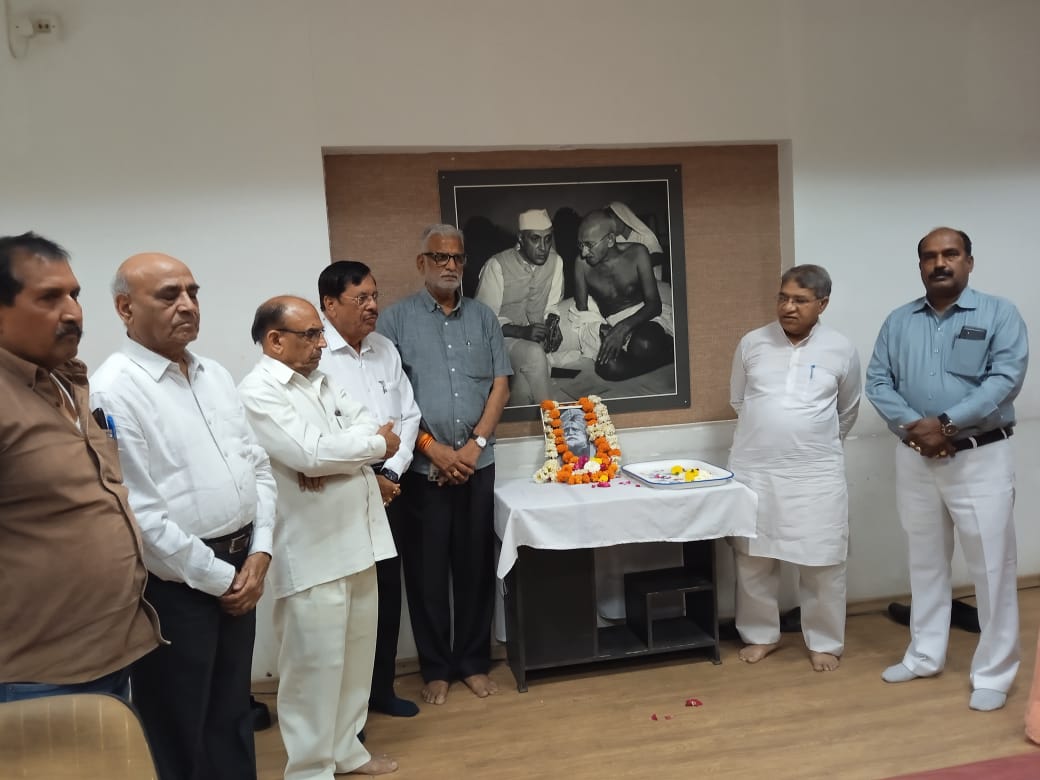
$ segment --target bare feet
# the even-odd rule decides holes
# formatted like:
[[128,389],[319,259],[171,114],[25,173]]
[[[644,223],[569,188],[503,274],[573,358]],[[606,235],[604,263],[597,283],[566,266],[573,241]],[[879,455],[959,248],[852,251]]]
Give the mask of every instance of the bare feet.
[[448,694],[449,686],[449,682],[444,680],[433,680],[425,684],[421,692],[421,696],[425,702],[437,705],[441,705],[445,703]]
[[740,650],[738,654],[739,659],[747,663],[752,664],[760,661],[778,648],[779,643],[773,643],[763,645],[755,644],[747,645]]
[[485,698],[498,692],[498,685],[485,674],[477,674],[464,678],[463,681],[478,698]]
[[812,667],[816,672],[829,671],[834,671],[839,667],[840,661],[838,657],[832,654],[826,653],[822,653],[810,651],[810,659]]
[[368,762],[348,773],[353,774],[373,776],[387,774],[394,772],[398,769],[398,763],[394,760],[386,756],[377,757],[373,756]]

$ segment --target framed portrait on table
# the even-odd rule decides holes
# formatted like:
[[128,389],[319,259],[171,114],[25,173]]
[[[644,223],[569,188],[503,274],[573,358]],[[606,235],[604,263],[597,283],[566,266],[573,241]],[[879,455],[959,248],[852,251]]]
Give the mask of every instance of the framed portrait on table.
[[463,279],[463,293],[489,305],[500,319],[514,371],[504,420],[538,419],[541,401],[573,402],[593,394],[607,400],[615,412],[688,407],[690,402],[681,169],[678,165],[595,168],[439,171],[442,220],[463,230],[467,259]]

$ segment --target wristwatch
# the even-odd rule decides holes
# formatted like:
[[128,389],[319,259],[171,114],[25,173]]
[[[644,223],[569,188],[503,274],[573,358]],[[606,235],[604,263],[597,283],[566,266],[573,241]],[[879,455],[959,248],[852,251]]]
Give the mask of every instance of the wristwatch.
[[386,467],[381,468],[379,473],[394,484],[399,484],[400,479],[400,475],[393,470]]
[[486,448],[488,443],[486,438],[482,436],[474,434],[471,437],[476,443],[478,447],[482,449]]
[[956,436],[959,432],[958,426],[952,422],[950,418],[946,413],[938,414],[938,419],[940,423],[942,434],[948,438]]

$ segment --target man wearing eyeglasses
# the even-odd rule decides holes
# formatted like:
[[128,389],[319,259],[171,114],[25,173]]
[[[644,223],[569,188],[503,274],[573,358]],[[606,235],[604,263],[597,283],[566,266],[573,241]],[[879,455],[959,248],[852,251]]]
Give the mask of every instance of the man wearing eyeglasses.
[[400,482],[406,517],[402,559],[412,624],[425,685],[421,693],[426,703],[444,704],[451,682],[460,678],[478,698],[497,693],[497,684],[488,677],[494,588],[493,542],[494,432],[509,394],[508,377],[512,374],[499,322],[488,306],[462,296],[461,285],[466,259],[461,231],[442,223],[425,229],[416,262],[425,289],[391,306],[380,317],[376,328],[397,346],[423,418],[413,463]]
[[517,246],[491,256],[481,269],[475,298],[489,307],[499,318],[514,375],[510,382],[511,393],[508,405],[515,406],[537,404],[552,397],[548,354],[557,351],[562,341],[558,315],[547,320],[548,308],[559,304],[563,296],[563,261],[553,248],[553,225],[547,212],[543,208],[522,212],[518,218]]
[[797,569],[802,631],[814,671],[836,671],[844,648],[848,530],[848,495],[842,443],[857,418],[862,386],[859,356],[849,339],[819,321],[830,300],[831,280],[825,268],[802,264],[783,273],[777,301],[777,320],[743,336],[734,355],[731,376],[731,403],[738,416],[728,467],[758,495],[757,538],[733,537],[736,579],[736,628],[746,646],[738,653],[742,661],[755,664],[777,649],[780,638],[779,588],[782,564],[793,565]]
[[389,421],[379,426],[362,405],[318,370],[325,341],[323,324],[315,307],[303,299],[282,295],[258,306],[250,335],[264,350],[259,362],[238,387],[251,425],[269,454],[279,491],[272,580],[275,628],[280,639],[278,713],[287,754],[286,779],[329,778],[335,773],[385,774],[398,768],[395,761],[370,755],[357,737],[366,721],[373,662],[378,605],[375,563],[396,555],[381,495],[371,464],[395,456],[400,442]]
[[[379,315],[379,294],[376,281],[367,265],[354,261],[336,261],[323,269],[318,280],[318,291],[325,327],[327,349],[323,351],[319,367],[335,383],[342,387],[378,421],[392,421],[401,441],[396,454],[373,466],[396,547],[401,550],[404,518],[402,504],[396,500],[401,492],[401,477],[410,467],[421,414],[415,401],[411,385],[402,367],[400,354],[386,337],[374,332]],[[394,688],[402,599],[400,557],[396,556],[376,562],[379,597],[379,615],[369,708],[398,718],[418,715],[416,703],[397,697]]]
[[1019,666],[1016,541],[1014,524],[1015,472],[1010,438],[1016,417],[1013,402],[1023,385],[1028,362],[1028,338],[1025,323],[1012,302],[974,290],[967,285],[974,266],[971,240],[965,232],[944,227],[929,232],[917,245],[918,267],[927,294],[894,310],[882,325],[867,372],[867,397],[899,440],[895,453],[896,502],[901,523],[907,535],[911,592],[910,644],[900,662],[883,670],[882,679],[893,684],[938,674],[944,668],[949,638],[951,607],[951,558],[955,529],[975,587],[981,636],[971,663],[969,708],[988,712],[1003,707]]
[[167,643],[135,663],[131,673],[132,696],[142,718],[162,780],[178,780],[189,777],[256,778],[250,690],[256,604],[262,593],[271,555],[276,491],[268,457],[253,435],[229,373],[218,364],[187,349],[199,333],[198,284],[188,266],[166,254],[150,253],[132,256],[119,267],[113,285],[115,308],[128,333],[120,351],[110,356],[92,377],[92,404],[109,412],[131,505],[141,528],[145,562],[150,574],[144,595],[157,610]]
[[582,356],[594,359],[595,372],[604,379],[618,381],[641,375],[674,361],[674,327],[670,286],[656,279],[647,247],[639,242],[622,243],[618,240],[616,217],[611,211],[599,210],[590,213],[581,222],[578,233],[579,259],[575,267],[575,287],[574,304],[567,313],[570,328],[564,328],[563,352],[572,350],[572,338],[576,338]]

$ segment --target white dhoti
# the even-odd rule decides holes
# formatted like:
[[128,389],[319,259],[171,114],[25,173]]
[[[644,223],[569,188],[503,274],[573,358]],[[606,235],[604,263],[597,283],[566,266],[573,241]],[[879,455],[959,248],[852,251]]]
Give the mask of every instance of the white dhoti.
[[972,687],[1008,692],[1019,668],[1019,621],[1017,595],[1017,555],[1013,515],[1015,474],[1010,442],[1002,441],[976,449],[961,451],[954,458],[928,459],[901,443],[896,445],[895,461],[897,506],[902,526],[907,533],[912,600],[910,644],[901,663],[918,676],[934,675],[944,668],[949,637],[951,602],[951,564],[955,529],[975,588],[981,633],[969,670]]
[[[561,316],[560,324],[563,341],[558,351],[550,355],[550,364],[555,365],[567,365],[584,358],[594,359],[598,356],[601,343],[600,328],[604,323],[613,326],[638,311],[644,304],[635,304],[604,318],[594,299],[590,295],[587,310],[578,310],[571,298],[563,300],[558,306],[551,309]],[[657,282],[662,307],[661,313],[650,321],[657,323],[673,338],[675,332],[671,285],[664,282]]]
[[375,648],[378,602],[376,572],[373,566],[359,573],[335,580],[277,600],[274,607],[274,623],[281,645],[278,661],[279,678],[277,712],[288,760],[284,776],[287,780],[332,780],[333,773],[349,773],[372,758],[357,737],[366,722]]

